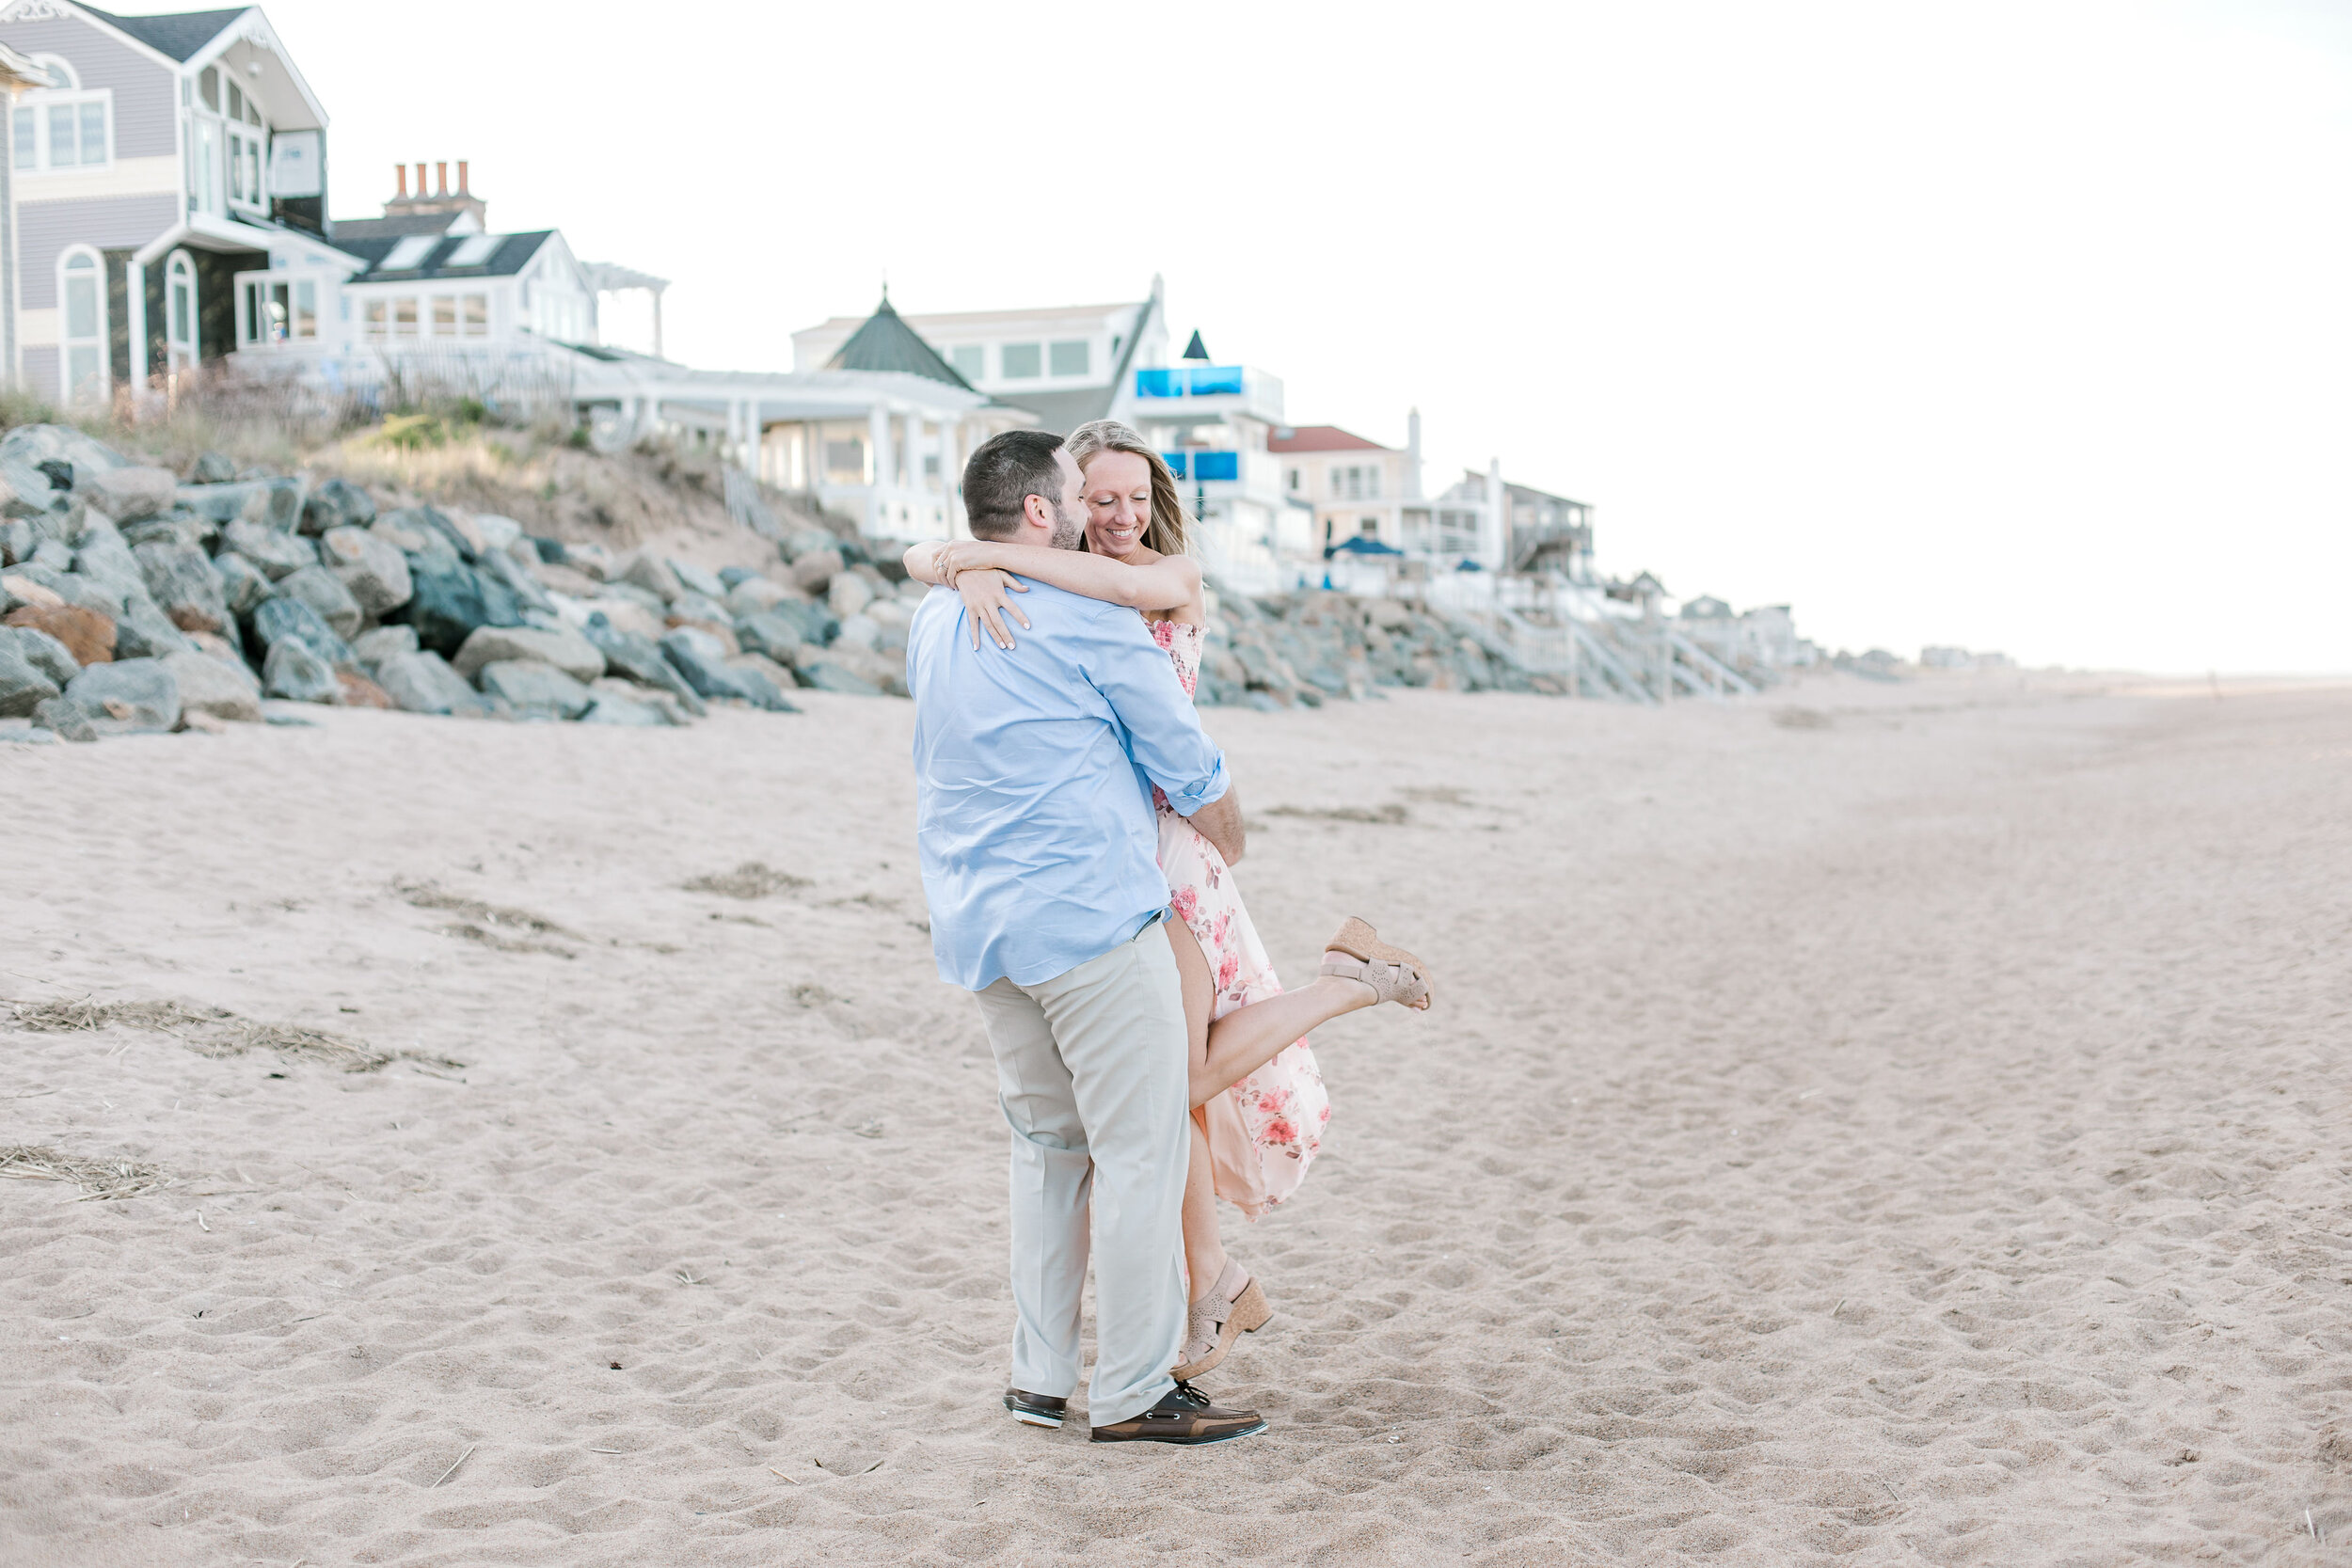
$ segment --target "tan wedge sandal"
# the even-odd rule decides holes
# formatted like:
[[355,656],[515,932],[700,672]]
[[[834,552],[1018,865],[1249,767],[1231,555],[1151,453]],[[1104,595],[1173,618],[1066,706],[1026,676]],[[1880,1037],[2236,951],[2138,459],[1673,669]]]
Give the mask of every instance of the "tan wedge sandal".
[[1230,1257],[1215,1289],[1190,1307],[1186,1338],[1183,1353],[1186,1359],[1170,1371],[1179,1384],[1202,1375],[1221,1363],[1241,1333],[1256,1331],[1271,1319],[1270,1307],[1260,1286]]
[[1349,918],[1327,944],[1320,973],[1361,981],[1372,987],[1379,1002],[1392,1002],[1423,1011],[1432,1004],[1426,965],[1410,952],[1378,941],[1375,927],[1359,918]]

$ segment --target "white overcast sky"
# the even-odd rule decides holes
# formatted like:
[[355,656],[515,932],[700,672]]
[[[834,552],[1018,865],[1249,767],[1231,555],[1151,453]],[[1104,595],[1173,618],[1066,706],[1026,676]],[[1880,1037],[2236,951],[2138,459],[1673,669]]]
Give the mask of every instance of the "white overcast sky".
[[1595,503],[1602,569],[1656,571],[1676,594],[1794,604],[1802,631],[1832,646],[2002,648],[2028,661],[2183,671],[2352,671],[2352,4],[2160,3],[1329,5],[838,6],[271,0],[265,8],[328,110],[332,211],[373,214],[399,161],[469,159],[495,228],[561,227],[580,253],[667,276],[670,354],[713,368],[787,369],[792,329],[872,307],[883,275],[907,312],[1132,299],[1165,274],[1173,329],[1284,379],[1290,417],[1402,444],[1408,406],[1422,410],[1432,487],[1497,455],[1511,477]]

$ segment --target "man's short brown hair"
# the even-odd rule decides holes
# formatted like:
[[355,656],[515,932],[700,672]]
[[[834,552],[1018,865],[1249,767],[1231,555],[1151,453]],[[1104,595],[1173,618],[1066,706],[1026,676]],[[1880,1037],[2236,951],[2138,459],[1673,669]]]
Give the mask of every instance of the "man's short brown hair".
[[985,441],[974,451],[963,471],[962,491],[969,529],[976,538],[1000,540],[1011,537],[1021,526],[1027,496],[1039,496],[1058,515],[1066,480],[1055,456],[1063,447],[1062,439],[1048,431],[1023,429],[1002,433]]

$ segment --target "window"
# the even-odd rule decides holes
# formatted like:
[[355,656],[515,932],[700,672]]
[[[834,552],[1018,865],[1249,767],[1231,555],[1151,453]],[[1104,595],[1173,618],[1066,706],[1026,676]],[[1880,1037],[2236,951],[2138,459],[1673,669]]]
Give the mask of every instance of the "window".
[[107,395],[105,294],[103,265],[96,252],[87,247],[73,247],[59,262],[60,353],[62,393],[69,402],[99,401]]
[[437,295],[432,298],[432,332],[435,337],[454,337],[457,330],[457,299],[451,295]]
[[976,344],[954,345],[949,349],[947,357],[952,368],[968,381],[975,382],[984,377],[985,350],[983,346]]
[[1359,536],[1376,537],[1378,532],[1378,517],[1368,516],[1359,518]]
[[1041,353],[1040,343],[1006,343],[999,352],[1002,376],[1006,380],[1038,378],[1041,372]]
[[165,274],[165,319],[167,370],[173,372],[193,369],[200,360],[196,298],[196,277],[192,259],[183,249],[170,254]]
[[380,298],[366,301],[364,309],[365,336],[372,341],[381,341],[388,339],[389,331],[389,301]]
[[462,334],[468,338],[487,338],[489,330],[486,293],[469,293],[460,297],[462,315]]
[[1054,341],[1050,346],[1050,372],[1055,376],[1087,375],[1090,370],[1090,345],[1088,341]]
[[485,233],[467,237],[443,264],[453,267],[466,267],[485,265],[502,242],[502,236]]
[[49,85],[26,92],[11,114],[13,165],[17,170],[31,171],[105,166],[109,161],[111,89],[83,89],[71,65],[57,56],[36,56]]
[[411,270],[421,266],[440,241],[438,235],[409,235],[399,240],[378,266],[381,271]]
[[313,278],[295,278],[275,274],[241,274],[237,281],[242,320],[241,341],[248,346],[266,346],[290,342],[314,342],[318,338],[317,281]]
[[1302,487],[1302,470],[1294,467],[1287,470],[1287,487],[1292,493],[1299,492]]
[[413,339],[419,336],[419,299],[415,296],[401,296],[392,300],[393,331],[396,337]]

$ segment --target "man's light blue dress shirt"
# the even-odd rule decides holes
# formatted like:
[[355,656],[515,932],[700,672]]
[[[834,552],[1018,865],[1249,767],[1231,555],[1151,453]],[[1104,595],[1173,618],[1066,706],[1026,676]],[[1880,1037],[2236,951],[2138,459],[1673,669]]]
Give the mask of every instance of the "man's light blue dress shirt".
[[1135,611],[1033,582],[1018,603],[1031,624],[1012,650],[971,645],[966,610],[957,594],[936,587],[919,605],[909,631],[907,679],[916,704],[914,758],[918,784],[917,830],[935,956],[943,980],[977,991],[1003,976],[1028,985],[1063,974],[1131,939],[1167,909],[1169,889],[1156,863],[1157,825],[1150,786],[1155,783],[1184,816],[1223,797],[1229,783],[1222,754],[1202,730],[1170,660]]

